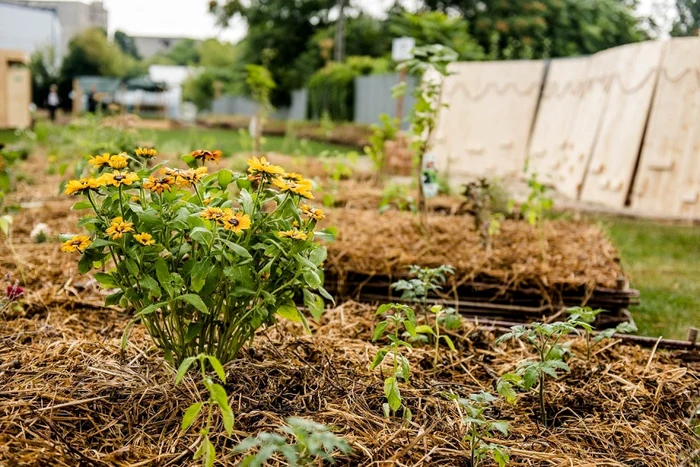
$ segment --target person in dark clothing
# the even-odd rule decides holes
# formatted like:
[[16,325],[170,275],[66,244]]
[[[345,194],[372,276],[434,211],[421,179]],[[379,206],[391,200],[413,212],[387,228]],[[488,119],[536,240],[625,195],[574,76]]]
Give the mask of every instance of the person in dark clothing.
[[51,121],[56,121],[56,112],[60,104],[60,100],[57,91],[57,87],[54,83],[50,87],[49,95],[48,94],[46,103]]
[[97,109],[98,101],[96,98],[97,91],[95,86],[93,85],[90,89],[87,96],[87,102],[88,112],[91,113],[95,113]]

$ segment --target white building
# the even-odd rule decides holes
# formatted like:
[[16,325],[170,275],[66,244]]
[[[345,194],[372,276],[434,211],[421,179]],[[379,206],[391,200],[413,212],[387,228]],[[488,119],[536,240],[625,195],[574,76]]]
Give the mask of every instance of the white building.
[[68,43],[75,36],[87,29],[94,28],[100,28],[108,31],[108,13],[101,0],[97,0],[87,3],[80,1],[27,0],[0,0],[0,4],[5,3],[49,10],[57,14],[62,26],[62,38],[63,50],[67,50]]
[[20,50],[30,54],[39,49],[54,48],[57,60],[66,52],[62,24],[56,11],[49,9],[31,7],[0,2],[0,49]]
[[168,113],[168,118],[179,119],[183,116],[181,114],[182,98],[182,87],[185,81],[194,74],[196,70],[190,67],[180,66],[156,65],[149,66],[149,78],[155,82],[164,82],[167,86],[166,97]]

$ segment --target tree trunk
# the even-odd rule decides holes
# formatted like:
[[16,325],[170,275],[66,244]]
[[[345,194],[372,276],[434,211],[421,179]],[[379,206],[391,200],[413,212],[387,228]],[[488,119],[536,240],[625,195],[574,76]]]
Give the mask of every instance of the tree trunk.
[[339,9],[338,16],[335,27],[334,50],[334,61],[339,62],[343,62],[345,58],[345,25],[346,19],[344,10],[350,0],[337,0],[336,5]]

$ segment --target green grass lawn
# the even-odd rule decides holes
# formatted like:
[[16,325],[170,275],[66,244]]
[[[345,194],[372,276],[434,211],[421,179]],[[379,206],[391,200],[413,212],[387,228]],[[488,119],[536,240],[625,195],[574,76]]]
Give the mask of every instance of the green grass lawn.
[[623,266],[630,279],[631,287],[639,290],[641,294],[641,305],[630,309],[641,334],[645,335],[679,339],[685,339],[688,326],[700,326],[700,227],[666,225],[645,221],[606,218],[601,221],[607,229],[614,244],[618,248],[623,261]]
[[[142,138],[151,143],[162,152],[166,152],[170,149],[175,149],[174,153],[181,148],[191,150],[202,148],[220,149],[226,154],[247,150],[251,150],[249,138],[241,136],[237,130],[217,129],[193,129],[153,130],[144,130],[140,132]],[[332,153],[336,151],[345,153],[354,149],[347,147],[301,139],[270,136],[264,138],[263,151],[278,152],[290,154],[318,155],[325,151]]]
[[15,134],[15,130],[9,129],[0,129],[0,144],[6,144],[14,141],[18,138]]

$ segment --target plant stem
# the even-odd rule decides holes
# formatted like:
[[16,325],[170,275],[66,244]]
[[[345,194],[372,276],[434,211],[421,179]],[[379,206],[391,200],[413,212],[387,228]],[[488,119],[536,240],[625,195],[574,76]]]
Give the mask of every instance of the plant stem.
[[539,396],[541,415],[542,421],[545,428],[547,427],[547,417],[545,409],[544,390],[545,379],[543,375],[540,375],[539,378],[540,379],[539,384]]

